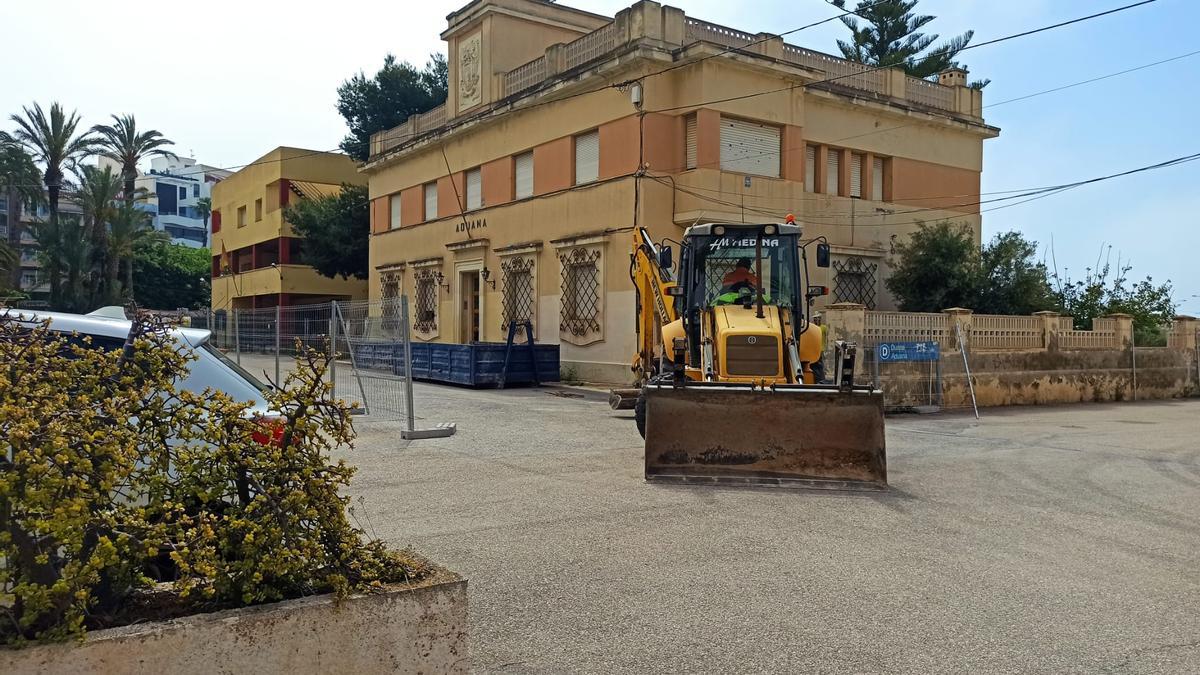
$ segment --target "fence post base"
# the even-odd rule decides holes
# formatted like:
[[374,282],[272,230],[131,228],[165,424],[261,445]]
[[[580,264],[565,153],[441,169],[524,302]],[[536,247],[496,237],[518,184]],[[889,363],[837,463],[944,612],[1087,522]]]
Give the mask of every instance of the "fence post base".
[[448,437],[453,435],[456,431],[456,423],[451,422],[449,423],[439,423],[436,427],[424,429],[401,429],[401,438],[405,440],[412,440],[436,438]]

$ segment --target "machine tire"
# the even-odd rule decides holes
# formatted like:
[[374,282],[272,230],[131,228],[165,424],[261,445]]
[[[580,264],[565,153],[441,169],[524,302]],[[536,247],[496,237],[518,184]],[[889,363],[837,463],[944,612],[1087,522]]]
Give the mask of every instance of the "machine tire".
[[[643,388],[643,392],[639,394],[634,407],[635,418],[635,422],[640,435],[645,439],[646,427],[646,400]],[[673,376],[669,374],[660,374],[650,377],[648,382],[655,384],[669,382]]]
[[640,393],[636,401],[634,410],[635,414],[635,422],[640,435],[645,440],[646,401],[644,392]]
[[816,384],[823,384],[825,381],[825,370],[823,361],[818,361],[810,363],[810,369],[814,376],[814,380]]

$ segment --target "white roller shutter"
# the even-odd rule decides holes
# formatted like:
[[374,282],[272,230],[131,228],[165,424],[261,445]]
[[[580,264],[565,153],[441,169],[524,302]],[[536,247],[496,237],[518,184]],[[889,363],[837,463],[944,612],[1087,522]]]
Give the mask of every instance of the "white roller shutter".
[[481,170],[478,168],[467,171],[466,175],[466,206],[467,210],[474,210],[482,207],[482,187]]
[[881,202],[884,198],[883,190],[884,180],[884,159],[880,157],[873,157],[872,193],[871,198]]
[[851,153],[850,182],[850,196],[862,198],[862,183],[863,155],[858,153]]
[[816,160],[816,146],[809,145],[806,147],[805,164],[805,191],[811,193],[815,192]]
[[424,186],[424,220],[434,220],[438,218],[438,195],[436,183],[429,183]]
[[598,179],[599,159],[599,136],[598,131],[592,131],[575,137],[575,185],[583,184],[592,182]]
[[533,196],[534,188],[534,157],[532,152],[526,152],[515,157],[515,199],[523,199]]
[[734,172],[776,177],[780,176],[780,128],[736,119],[722,118],[720,133],[721,152],[720,156],[721,170]]
[[840,150],[829,148],[826,151],[826,181],[825,194],[835,195],[839,194],[840,172]]
[[398,229],[401,225],[402,204],[400,192],[390,196],[390,218],[389,225],[390,229]]
[[697,121],[695,113],[686,117],[685,124],[685,169],[694,169],[697,165]]

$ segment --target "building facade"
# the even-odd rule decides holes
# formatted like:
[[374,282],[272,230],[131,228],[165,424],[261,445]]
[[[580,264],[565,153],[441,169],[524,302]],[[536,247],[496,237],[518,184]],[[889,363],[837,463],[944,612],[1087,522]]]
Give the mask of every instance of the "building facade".
[[627,381],[635,347],[635,296],[629,273],[632,228],[645,225],[656,239],[678,239],[687,226],[700,221],[777,222],[794,213],[809,237],[825,237],[833,247],[832,267],[811,270],[810,283],[831,286],[828,302],[857,302],[879,310],[895,306],[884,285],[893,244],[924,222],[947,220],[967,224],[978,240],[981,224],[978,207],[983,141],[1000,133],[981,119],[982,92],[968,88],[964,70],[947,71],[935,82],[913,78],[896,69],[877,70],[787,43],[767,33],[753,34],[701,21],[654,2],[640,2],[610,18],[537,0],[477,0],[448,17],[449,95],[445,105],[374,136],[368,163],[372,221],[370,296],[381,299],[404,293],[410,297],[417,339],[454,342],[503,340],[510,322],[532,321],[538,342],[560,342],[563,364],[586,380]]
[[[149,172],[140,174],[135,183],[136,188],[143,191],[147,197],[140,207],[151,214],[154,229],[169,234],[173,243],[193,247],[207,247],[209,243],[207,218],[198,210],[199,199],[211,198],[212,186],[233,174],[230,171],[197,163],[195,159],[182,157],[153,157]],[[115,171],[120,172],[120,166],[101,156],[101,166],[111,162]]]
[[354,161],[343,155],[280,146],[215,185],[212,190],[211,234],[212,238],[212,307],[214,311],[319,303],[334,300],[366,299],[366,282],[362,280],[324,277],[303,262],[304,244],[283,216],[285,207],[297,200],[338,193],[344,183],[363,185],[365,181]]
[[[40,253],[40,248],[34,235],[35,228],[49,219],[49,210],[44,197],[36,209],[32,209],[16,200],[12,201],[13,209],[9,209],[9,196],[0,191],[0,239],[12,245],[19,255],[19,274],[16,278],[17,284],[12,285],[13,289],[28,297],[20,304],[30,307],[41,307],[50,297],[49,278],[44,274]],[[79,204],[60,198],[59,207],[60,219],[83,219],[83,213]],[[16,223],[15,229],[9,219]]]

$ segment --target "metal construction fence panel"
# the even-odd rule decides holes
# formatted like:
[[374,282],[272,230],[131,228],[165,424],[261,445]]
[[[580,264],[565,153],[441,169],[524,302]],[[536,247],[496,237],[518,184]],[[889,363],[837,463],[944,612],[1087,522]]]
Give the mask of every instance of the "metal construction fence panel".
[[300,349],[313,349],[333,355],[328,374],[335,396],[349,403],[356,403],[370,420],[390,420],[411,419],[411,382],[410,333],[404,310],[405,298],[398,297],[377,301],[348,301],[278,307],[189,312],[180,318],[191,327],[211,330],[213,344],[228,353],[239,363],[279,384],[293,366],[294,357]]

